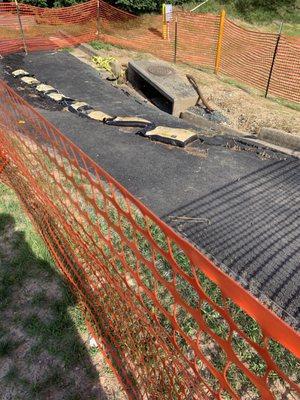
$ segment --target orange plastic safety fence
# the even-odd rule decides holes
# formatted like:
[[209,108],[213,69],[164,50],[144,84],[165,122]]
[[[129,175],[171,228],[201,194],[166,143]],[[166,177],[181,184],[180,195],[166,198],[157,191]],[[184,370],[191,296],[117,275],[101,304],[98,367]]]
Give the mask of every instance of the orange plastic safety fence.
[[[262,90],[266,89],[278,36],[275,34],[253,31],[242,28],[227,19],[225,25],[224,35],[222,48],[221,67],[221,72]],[[280,39],[270,82],[269,93],[297,102],[300,102],[300,42],[294,38],[288,38],[282,35]]]
[[179,12],[176,15],[178,22],[178,38],[177,59],[180,61],[197,65],[213,67],[215,62],[216,49],[218,37],[219,25],[219,17],[214,15],[206,14],[195,14]]
[[32,108],[4,83],[0,81],[0,147],[8,156],[9,162],[2,173],[10,186],[14,188],[26,210],[43,237],[52,255],[77,294],[85,304],[87,321],[131,399],[280,399],[289,394],[296,396],[300,393],[299,380],[300,337],[296,332],[217,267],[205,256],[163,222]]
[[300,39],[297,40],[283,36],[281,36],[278,47],[277,55],[276,55],[272,77],[270,82],[269,93],[297,102],[300,102]]
[[[163,40],[162,33],[162,17],[158,15],[149,15],[138,17],[116,8],[102,0],[90,0],[84,3],[65,8],[41,8],[23,4],[19,5],[21,18],[28,51],[55,49],[72,46],[97,38],[103,41],[116,45],[139,51],[147,52],[167,61],[173,61],[175,52],[175,29],[174,22],[177,18],[176,57],[178,61],[208,67],[214,67],[219,33],[220,17],[215,15],[191,13],[176,11],[172,20],[169,25],[169,40]],[[226,19],[221,49],[221,61],[220,72],[245,83],[264,91],[266,90],[277,40],[277,35],[245,29]],[[296,102],[300,102],[300,76],[299,72],[300,48],[300,43],[298,39],[281,36],[277,54],[269,87],[269,93]],[[0,54],[6,54],[23,50],[23,45],[17,15],[16,4],[12,3],[0,3]]]
[[[95,39],[97,28],[96,24],[97,6],[97,0],[91,0],[85,3],[69,7],[66,13],[66,8],[57,8],[49,9],[36,7],[20,3],[19,8],[27,49],[28,51],[49,50],[72,46]],[[0,54],[4,55],[23,50],[23,41],[20,32],[20,27],[15,2],[11,3],[0,3]]]
[[227,19],[225,23],[224,35],[222,47],[221,68],[222,72],[241,81],[264,90],[266,87],[273,57],[275,47],[277,39],[277,35],[247,30],[238,26],[231,21]]

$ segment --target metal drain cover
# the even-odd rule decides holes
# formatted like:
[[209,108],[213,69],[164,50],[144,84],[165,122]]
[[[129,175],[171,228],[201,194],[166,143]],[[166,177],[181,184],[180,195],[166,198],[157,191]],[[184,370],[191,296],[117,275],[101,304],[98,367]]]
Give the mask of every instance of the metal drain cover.
[[173,72],[175,72],[173,68],[167,66],[159,65],[152,65],[147,68],[148,72],[156,76],[162,76],[160,77],[168,76],[175,73]]

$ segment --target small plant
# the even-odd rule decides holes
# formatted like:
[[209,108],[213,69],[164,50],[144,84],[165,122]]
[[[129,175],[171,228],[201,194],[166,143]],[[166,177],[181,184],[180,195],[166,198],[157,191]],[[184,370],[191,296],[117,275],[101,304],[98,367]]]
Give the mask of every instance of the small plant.
[[98,40],[94,40],[90,42],[89,41],[89,45],[95,49],[96,50],[104,50],[108,51],[113,49],[113,46],[107,43],[102,42]]

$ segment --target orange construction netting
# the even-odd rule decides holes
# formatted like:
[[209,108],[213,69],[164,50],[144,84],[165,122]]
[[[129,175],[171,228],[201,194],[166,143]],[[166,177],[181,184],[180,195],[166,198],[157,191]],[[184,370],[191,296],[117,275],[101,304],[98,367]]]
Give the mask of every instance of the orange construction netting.
[[[72,46],[95,39],[97,28],[96,24],[97,8],[97,0],[92,0],[85,3],[80,4],[66,8],[55,8],[51,9],[36,7],[29,5],[20,3],[19,8],[20,16],[24,32],[26,46],[28,51],[49,50]],[[13,1],[12,3],[0,3],[0,54],[3,55],[23,50],[23,41],[21,35],[16,5]]]
[[251,31],[241,28],[231,21],[227,19],[225,23],[223,45],[222,43],[221,71],[226,74],[239,80],[264,90],[266,86],[270,70],[277,38],[277,34],[270,34],[262,32]]
[[295,398],[300,395],[299,381],[300,336],[295,331],[221,270],[208,258],[164,223],[104,170],[93,161],[4,83],[0,81],[0,158],[1,178],[16,191],[23,206],[42,236],[58,266],[83,304],[88,325],[131,399],[270,399]]
[[[162,40],[162,17],[158,15],[149,15],[138,17],[116,8],[102,0],[90,0],[84,3],[65,8],[41,8],[23,4],[19,6],[28,51],[45,50],[69,47],[96,39],[115,45],[139,51],[147,52],[167,61],[173,61],[175,54],[178,61],[195,65],[213,68],[215,63],[220,24],[220,19],[217,15],[192,13],[176,11],[169,27],[169,40]],[[265,91],[267,86],[278,35],[244,29],[226,18],[221,49],[220,72],[240,81]],[[268,93],[296,102],[300,102],[300,41],[295,38],[281,35]],[[23,47],[15,3],[0,3],[0,55],[20,51]],[[177,35],[175,39],[175,19],[177,19]]]
[[[238,80],[262,90],[266,89],[267,84],[277,40],[278,36],[275,34],[248,30],[240,27],[231,21],[227,19],[225,25],[221,61],[221,72]],[[296,102],[300,102],[300,41],[293,38],[289,38],[282,35],[280,38],[269,88],[270,93]]]

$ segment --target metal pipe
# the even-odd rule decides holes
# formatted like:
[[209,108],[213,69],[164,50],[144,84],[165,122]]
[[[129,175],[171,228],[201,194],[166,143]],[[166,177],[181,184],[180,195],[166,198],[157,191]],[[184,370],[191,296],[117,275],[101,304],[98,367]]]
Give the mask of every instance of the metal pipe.
[[209,1],[207,0],[204,1],[195,7],[191,10],[190,11],[190,12],[194,12],[195,11],[200,7]]

